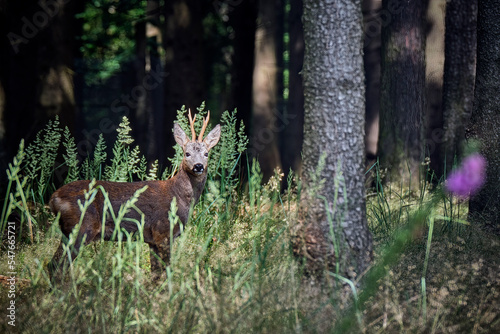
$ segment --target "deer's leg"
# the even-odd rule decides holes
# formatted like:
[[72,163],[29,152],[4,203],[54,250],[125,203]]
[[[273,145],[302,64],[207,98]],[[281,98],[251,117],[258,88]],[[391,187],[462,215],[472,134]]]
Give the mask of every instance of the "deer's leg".
[[50,279],[53,280],[59,268],[64,266],[64,262],[65,257],[63,257],[64,253],[63,245],[65,242],[64,240],[65,236],[63,236],[56,251],[47,266],[48,272],[49,270]]
[[[69,260],[73,261],[78,256],[83,239],[85,245],[89,244],[99,232],[100,226],[94,223],[97,221],[95,215],[89,215],[84,218],[74,244],[71,248],[69,256]],[[68,254],[65,252],[64,247],[69,242],[69,231],[64,231],[58,248],[48,265],[48,271],[52,280],[59,271],[63,270],[64,266],[68,264]]]
[[160,245],[156,245],[150,244],[150,250],[151,272],[153,281],[157,281],[165,270],[166,266],[170,266],[170,246],[168,245],[164,246]]

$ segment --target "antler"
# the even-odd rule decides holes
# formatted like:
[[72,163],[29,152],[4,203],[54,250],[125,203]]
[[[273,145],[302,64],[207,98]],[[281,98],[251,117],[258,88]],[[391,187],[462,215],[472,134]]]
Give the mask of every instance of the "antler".
[[[208,124],[210,115],[210,111],[208,111],[207,118],[203,117],[203,125],[198,137],[198,142],[202,142],[203,140],[203,135],[205,131]],[[194,138],[193,139],[194,141]]]
[[192,139],[193,143],[196,139],[196,135],[194,127],[194,125],[196,118],[196,114],[193,119],[191,115],[191,111],[189,108],[189,112],[188,115],[191,129],[192,137]]
[[[196,118],[195,114],[193,118],[191,115],[191,111],[189,108],[188,116],[189,120],[191,129],[192,137],[191,141],[193,142],[196,141],[196,133],[194,127],[195,122]],[[198,137],[198,142],[202,142],[204,133],[208,124],[210,115],[210,111],[208,111],[207,118],[203,117],[203,125]]]

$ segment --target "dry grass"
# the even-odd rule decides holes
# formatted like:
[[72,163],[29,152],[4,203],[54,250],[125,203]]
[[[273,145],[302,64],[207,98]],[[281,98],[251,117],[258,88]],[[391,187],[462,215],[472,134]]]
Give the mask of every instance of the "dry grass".
[[[336,323],[350,312],[353,299],[351,288],[333,277],[320,284],[302,275],[301,265],[291,254],[289,229],[297,208],[293,196],[278,201],[272,188],[259,192],[260,204],[252,206],[246,197],[229,205],[221,203],[210,212],[196,211],[192,219],[199,225],[191,225],[175,243],[171,271],[161,287],[149,282],[149,258],[147,244],[139,248],[139,270],[134,269],[136,245],[119,247],[114,243],[96,243],[86,248],[75,263],[76,284],[70,280],[51,290],[44,269],[58,244],[58,229],[50,229],[44,234],[39,232],[38,241],[32,245],[24,244],[18,249],[19,277],[30,280],[32,284],[18,285],[18,325],[25,333],[54,332],[191,332],[195,333],[256,332],[270,333],[283,332],[314,333],[332,332]],[[397,263],[388,268],[388,274],[378,282],[378,289],[362,307],[361,328],[352,326],[351,333],[500,333],[500,270],[498,260],[500,246],[499,237],[485,234],[477,227],[436,221],[426,277],[427,309],[423,318],[421,281],[428,231],[423,230],[408,241]],[[395,192],[388,192],[384,208],[374,197],[369,200],[370,224],[377,240],[375,264],[407,218],[430,198],[413,194],[400,195]],[[450,213],[450,206],[457,218],[465,218],[465,203],[452,202],[440,204],[436,211],[441,214]],[[391,222],[382,222],[376,219],[383,210],[392,212]],[[129,265],[123,269],[117,270],[116,263],[119,252]],[[7,305],[6,291],[3,286],[0,290],[0,305]],[[0,274],[6,270],[6,253],[0,256]],[[2,331],[9,329],[2,316],[0,327]]]
[[423,260],[425,256],[425,239],[419,240],[407,248],[399,263],[390,270],[387,278],[380,284],[379,291],[367,306],[366,315],[368,326],[367,331],[371,333],[398,333],[407,332],[430,333],[492,333],[500,331],[500,306],[499,302],[500,272],[497,254],[500,250],[498,237],[486,235],[476,227],[471,227],[466,238],[447,233],[442,233],[435,237],[431,247],[431,254],[426,277],[427,287],[427,320],[422,317],[422,296],[420,279],[422,274]]

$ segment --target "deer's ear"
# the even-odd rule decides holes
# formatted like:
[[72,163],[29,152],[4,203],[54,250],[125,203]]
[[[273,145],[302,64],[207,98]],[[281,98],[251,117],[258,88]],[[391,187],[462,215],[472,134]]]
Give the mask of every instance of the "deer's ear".
[[208,151],[209,150],[217,144],[220,138],[221,132],[220,128],[221,128],[219,124],[215,126],[205,138],[203,141],[207,147]]
[[189,141],[188,137],[184,131],[182,129],[178,123],[174,123],[174,128],[173,130],[174,134],[174,138],[177,144],[179,144],[183,149],[185,146]]

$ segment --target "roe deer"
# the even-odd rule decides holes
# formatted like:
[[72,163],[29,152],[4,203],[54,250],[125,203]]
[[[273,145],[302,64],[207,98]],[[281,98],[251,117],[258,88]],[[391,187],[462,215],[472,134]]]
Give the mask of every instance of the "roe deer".
[[[203,140],[203,135],[210,119],[208,114],[197,140],[194,125],[196,117],[192,118],[189,110],[189,118],[192,136],[191,140],[176,122],[173,131],[175,140],[183,149],[184,155],[179,172],[169,180],[163,181],[150,181],[126,183],[118,182],[97,181],[95,186],[104,189],[107,193],[115,214],[119,207],[134,195],[135,191],[147,185],[147,189],[142,193],[135,204],[136,208],[144,214],[145,221],[143,230],[144,240],[150,247],[151,270],[154,280],[158,279],[162,272],[162,266],[155,254],[168,265],[170,260],[170,231],[169,212],[173,198],[175,197],[178,210],[177,215],[184,226],[187,222],[191,206],[197,203],[204,188],[207,176],[208,151],[218,143],[220,136],[220,125],[217,125]],[[90,180],[73,182],[63,186],[53,193],[49,203],[52,210],[55,214],[60,213],[60,226],[64,236],[48,267],[51,278],[60,264],[66,260],[66,256],[60,261],[64,253],[63,244],[75,227],[79,224],[81,212],[78,203],[78,199],[83,203],[85,199],[85,192],[89,188]],[[102,231],[102,219],[104,204],[104,195],[98,190],[93,201],[87,209],[82,221],[71,256],[73,258],[77,255],[83,239],[86,244],[101,239],[110,240],[116,225],[108,214]],[[120,226],[131,234],[139,229],[135,222],[122,220]],[[141,217],[137,210],[130,210],[124,217],[140,221]],[[180,235],[180,227],[177,223],[173,229],[173,237]]]

